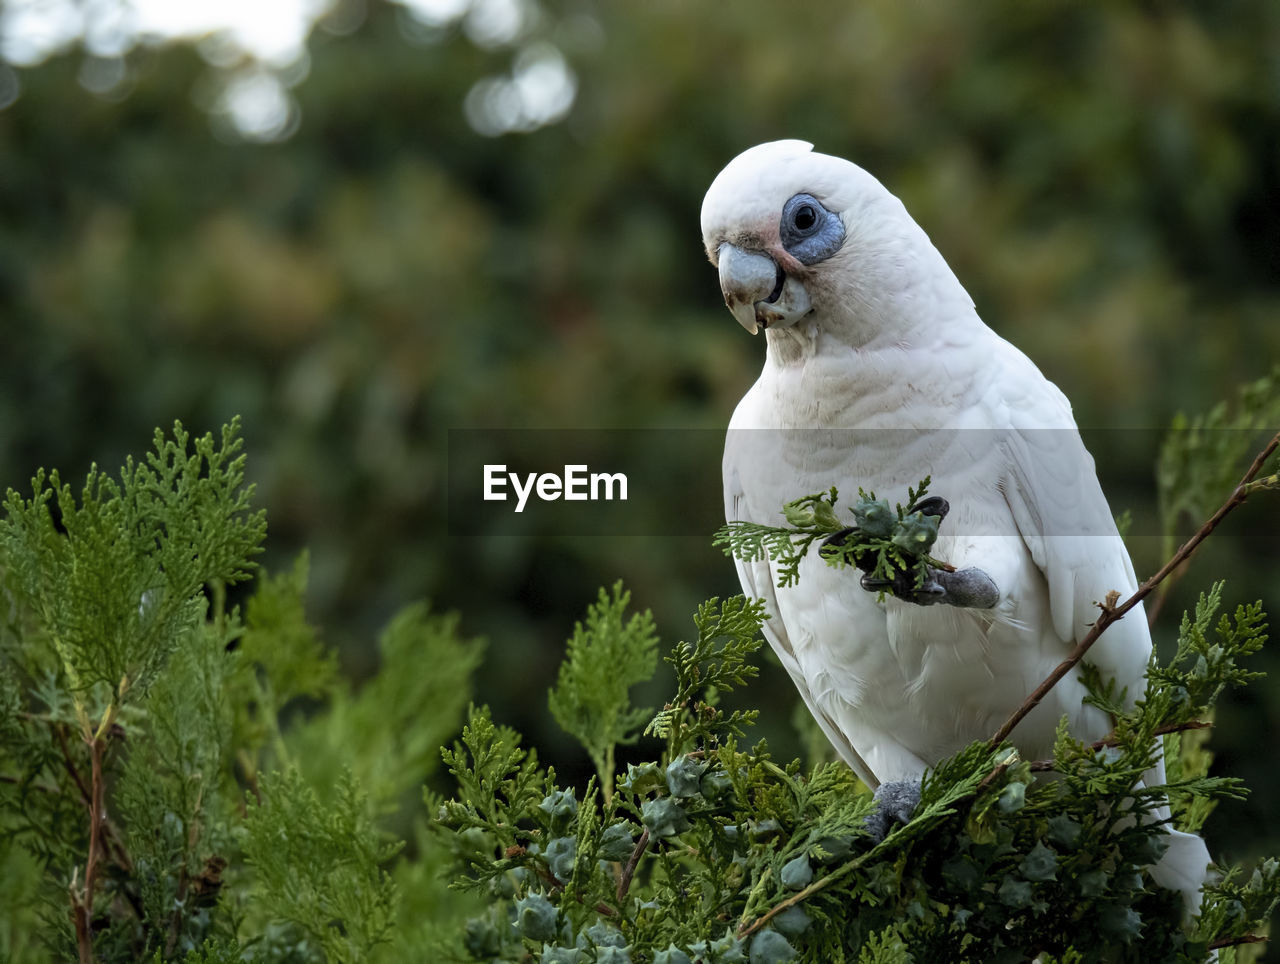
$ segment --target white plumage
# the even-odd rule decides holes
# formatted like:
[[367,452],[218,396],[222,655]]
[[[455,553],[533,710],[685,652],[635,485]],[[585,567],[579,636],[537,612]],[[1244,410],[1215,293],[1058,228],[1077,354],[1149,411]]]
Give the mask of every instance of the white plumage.
[[[713,182],[702,205],[702,233],[708,256],[719,269],[727,305],[748,331],[764,325],[767,349],[763,372],[732,415],[724,459],[726,518],[778,525],[783,502],[837,485],[848,503],[861,486],[896,501],[925,474],[932,475],[931,491],[951,504],[932,555],[986,573],[1000,592],[994,609],[923,605],[865,591],[855,572],[832,570],[812,553],[802,562],[798,586],[779,590],[771,562],[737,563],[745,594],[766,599],[772,616],[764,630],[804,701],[843,758],[867,784],[918,779],[929,765],[995,730],[1087,631],[1109,590],[1128,596],[1138,583],[1064,396],[1029,359],[983,324],[962,285],[898,199],[863,169],[796,140],[753,147],[733,160]],[[1065,713],[1076,737],[1096,741],[1110,730],[1105,714],[1080,702],[1085,690],[1073,672],[1017,727],[1012,738],[1027,759],[1049,757],[1056,723]],[[1138,696],[1152,643],[1140,606],[1106,632],[1088,658]],[[1209,861],[1201,838],[1175,832],[1170,850],[1154,871],[1159,883],[1183,891],[1193,907]]]

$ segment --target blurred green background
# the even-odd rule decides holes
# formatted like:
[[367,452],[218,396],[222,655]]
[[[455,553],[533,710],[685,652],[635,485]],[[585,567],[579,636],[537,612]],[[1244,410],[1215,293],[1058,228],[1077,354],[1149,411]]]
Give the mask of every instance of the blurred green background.
[[[545,701],[566,638],[598,586],[623,577],[641,607],[652,607],[668,644],[687,632],[696,602],[738,590],[731,566],[702,536],[537,536],[511,527],[451,536],[444,502],[449,428],[722,429],[764,354],[725,311],[698,237],[699,202],[715,173],[737,152],[761,140],[799,136],[866,166],[903,199],[969,289],[987,323],[1026,351],[1072,400],[1116,511],[1133,510],[1136,534],[1155,532],[1152,466],[1160,434],[1176,411],[1199,412],[1280,358],[1280,9],[1272,0],[1090,4],[1067,2],[785,4],[763,0],[599,4],[569,0],[295,0],[223,5],[259,27],[276,15],[296,26],[275,44],[233,31],[169,40],[128,0],[0,0],[0,220],[0,484],[21,487],[40,464],[80,477],[91,461],[113,467],[176,417],[204,432],[241,413],[259,502],[270,512],[268,568],[283,569],[303,546],[311,549],[310,612],[356,679],[372,672],[376,630],[403,604],[423,596],[462,613],[464,632],[490,640],[475,692],[567,774],[589,768],[550,720]],[[1230,859],[1280,849],[1280,683],[1263,681],[1223,711],[1215,741],[1222,770],[1247,777],[1256,794],[1210,822],[1211,844]],[[1247,504],[1197,558],[1163,614],[1161,639],[1211,576],[1227,575],[1229,603],[1262,597],[1279,612],[1276,500]],[[761,729],[781,755],[798,753],[791,686],[773,665],[746,697],[766,707]],[[687,482],[691,503],[719,499],[716,450]],[[1159,566],[1158,539],[1133,539],[1140,574]]]

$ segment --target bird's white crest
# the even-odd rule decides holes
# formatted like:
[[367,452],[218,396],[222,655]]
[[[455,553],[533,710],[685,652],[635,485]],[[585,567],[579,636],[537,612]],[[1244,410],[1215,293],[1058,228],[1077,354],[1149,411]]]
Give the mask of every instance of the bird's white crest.
[[[808,141],[784,140],[758,145],[736,156],[716,177],[707,192],[701,210],[702,243],[714,265],[724,244],[770,256],[789,278],[803,284],[826,336],[860,348],[879,338],[898,343],[914,338],[928,313],[917,304],[922,297],[955,303],[954,308],[930,318],[934,326],[946,322],[968,323],[972,301],[927,236],[902,205],[874,176],[848,160],[814,151]],[[819,263],[803,264],[791,256],[780,235],[780,220],[787,200],[800,193],[811,195],[843,221],[845,235],[840,249]],[[783,355],[805,355],[803,327],[770,338],[771,348]]]
[[755,146],[739,154],[715,178],[704,199],[701,212],[703,238],[709,255],[713,256],[718,243],[761,228],[775,228],[783,205],[790,196],[801,191],[811,193],[833,210],[841,212],[880,197],[893,198],[875,178],[858,166],[844,159],[814,151],[812,144],[801,140],[781,140]]

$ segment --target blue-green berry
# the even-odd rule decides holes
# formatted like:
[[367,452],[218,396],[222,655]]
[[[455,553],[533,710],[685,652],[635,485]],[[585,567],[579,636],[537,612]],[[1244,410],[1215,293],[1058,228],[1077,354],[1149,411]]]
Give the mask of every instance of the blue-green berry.
[[663,797],[646,801],[641,808],[642,821],[654,836],[661,838],[680,834],[688,830],[691,824],[684,810],[671,797]]
[[626,937],[616,928],[601,921],[587,928],[585,933],[590,941],[599,948],[609,947],[616,948],[625,948],[627,944]]
[[496,956],[501,950],[501,937],[493,921],[487,917],[468,918],[464,926],[464,946],[476,958],[487,959]]
[[1005,786],[997,800],[997,808],[1004,813],[1012,813],[1021,809],[1025,804],[1026,785],[1020,782],[1012,782]]
[[551,946],[547,946],[543,949],[539,964],[585,964],[588,958],[586,952],[581,949]]
[[777,820],[773,818],[767,818],[757,821],[752,821],[749,825],[749,834],[752,840],[757,841],[761,841],[769,838],[780,832],[781,828]]
[[687,756],[681,756],[669,764],[666,771],[666,778],[669,791],[672,796],[683,798],[692,797],[700,792],[700,785],[702,776],[707,769],[707,765],[694,760]]
[[703,775],[700,782],[700,792],[709,800],[714,800],[719,798],[732,787],[732,782],[728,775],[721,771],[713,770]]
[[648,762],[640,765],[628,764],[626,775],[618,781],[620,788],[640,796],[662,787],[663,782],[661,773],[656,763]]
[[916,557],[926,555],[937,539],[940,520],[939,516],[926,516],[919,512],[914,512],[905,516],[896,526],[891,539],[892,543],[908,555]]
[[670,944],[666,949],[655,952],[653,959],[653,964],[693,964],[692,960],[686,952],[678,948],[674,944]]
[[539,804],[539,809],[547,814],[553,827],[561,828],[567,825],[577,813],[578,804],[572,790],[555,790],[546,796]]
[[604,830],[601,836],[599,850],[599,856],[603,859],[609,861],[618,861],[628,858],[633,851],[635,846],[630,827],[626,821],[613,824]]
[[722,964],[737,964],[748,960],[743,941],[736,938],[733,934],[732,930],[728,930],[724,936],[718,940],[710,943],[709,950],[714,959]]
[[553,839],[547,844],[545,855],[548,867],[553,875],[562,882],[566,882],[572,874],[575,861],[577,844],[576,838],[567,836]]
[[857,528],[868,536],[879,538],[886,538],[890,536],[897,522],[897,515],[885,499],[873,499],[864,495],[852,509]]
[[1082,895],[1086,897],[1096,897],[1102,895],[1107,889],[1110,876],[1106,870],[1095,868],[1083,872],[1077,877],[1075,882]]
[[783,886],[791,890],[800,890],[807,886],[813,880],[813,870],[807,857],[803,854],[785,863],[780,872],[780,879]]
[[516,902],[516,927],[522,936],[531,940],[540,941],[554,940],[556,935],[557,911],[554,905],[541,893],[531,893]]
[[753,939],[750,948],[750,964],[777,964],[794,960],[797,955],[795,948],[789,943],[783,935],[772,929],[766,929],[757,933]]
[[812,920],[805,910],[800,905],[793,905],[775,916],[771,922],[777,931],[788,937],[796,937],[802,934],[811,925]]

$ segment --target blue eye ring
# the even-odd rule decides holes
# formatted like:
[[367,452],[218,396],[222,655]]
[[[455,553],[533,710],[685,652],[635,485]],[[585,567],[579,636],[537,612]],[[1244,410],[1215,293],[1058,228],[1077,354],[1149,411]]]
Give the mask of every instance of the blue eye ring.
[[799,193],[790,198],[783,207],[779,228],[779,233],[784,249],[803,264],[810,265],[824,260],[840,249],[845,237],[844,225],[838,214],[830,211],[813,195],[806,193]]

